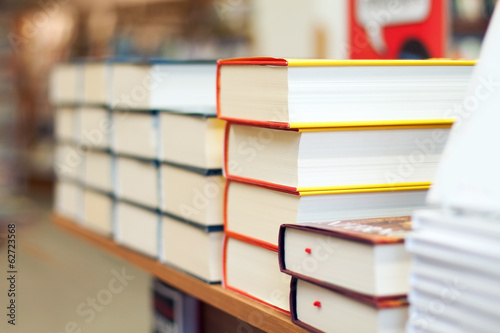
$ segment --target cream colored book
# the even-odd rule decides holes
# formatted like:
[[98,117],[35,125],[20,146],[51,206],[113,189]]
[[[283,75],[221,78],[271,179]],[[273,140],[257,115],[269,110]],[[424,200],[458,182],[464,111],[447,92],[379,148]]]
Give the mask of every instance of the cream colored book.
[[112,115],[113,123],[113,151],[119,154],[124,155],[148,159],[157,159],[159,152],[158,116],[156,112],[122,112],[115,110]]
[[157,212],[134,205],[119,201],[116,205],[116,227],[115,240],[120,244],[151,257],[157,258],[159,253],[159,240],[160,216]]
[[113,200],[109,195],[87,189],[84,192],[84,207],[83,222],[85,226],[97,232],[107,236],[113,235]]
[[224,131],[225,122],[214,117],[210,117],[205,115],[187,115],[162,112],[159,115],[161,143],[160,159],[169,163],[183,165],[203,169],[222,169]]
[[161,170],[162,186],[161,190],[163,201],[163,211],[170,215],[183,220],[202,225],[210,226],[223,224],[223,206],[225,179],[220,173],[213,174],[209,174],[166,164],[161,164]]
[[149,161],[118,156],[116,160],[116,176],[117,180],[116,187],[116,196],[120,199],[154,209],[160,208],[159,185],[159,176],[158,163]]
[[221,225],[217,227],[207,228],[191,224],[166,216],[162,216],[161,247],[160,259],[165,263],[200,279],[209,283],[220,283],[222,279],[222,267],[223,229]]

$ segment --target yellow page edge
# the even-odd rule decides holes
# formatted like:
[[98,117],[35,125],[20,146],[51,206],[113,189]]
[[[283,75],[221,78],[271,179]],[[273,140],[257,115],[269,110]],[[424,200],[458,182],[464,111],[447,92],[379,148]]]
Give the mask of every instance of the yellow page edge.
[[386,120],[378,121],[356,121],[334,122],[289,122],[289,129],[297,129],[300,131],[313,131],[336,130],[341,128],[362,129],[373,129],[376,127],[382,129],[388,129],[397,127],[402,128],[426,128],[437,127],[444,128],[453,126],[454,119],[428,119],[416,120],[398,120],[390,121]]
[[385,192],[394,191],[424,190],[430,189],[431,182],[417,182],[413,183],[407,183],[393,184],[391,187],[390,184],[379,184],[367,185],[349,186],[327,187],[311,187],[297,188],[297,192],[302,196],[315,195],[336,194],[353,193]]
[[443,58],[443,59],[412,60],[387,60],[383,59],[371,60],[355,59],[345,60],[323,59],[285,59],[288,63],[288,67],[315,66],[474,66],[477,61],[475,60],[471,60],[457,59],[457,60]]

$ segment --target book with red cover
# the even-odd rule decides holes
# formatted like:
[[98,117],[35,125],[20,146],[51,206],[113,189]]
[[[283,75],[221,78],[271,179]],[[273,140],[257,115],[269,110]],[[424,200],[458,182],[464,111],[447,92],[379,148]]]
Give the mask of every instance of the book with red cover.
[[280,227],[279,238],[279,262],[281,271],[285,273],[304,280],[349,294],[353,293],[375,302],[396,297],[402,297],[408,293],[409,289],[408,276],[410,268],[411,256],[404,250],[404,240],[411,230],[411,216],[406,216],[394,217],[376,218],[336,221],[321,223],[312,223],[299,225],[293,224],[285,224]]
[[278,263],[278,258],[277,250],[272,248],[266,247],[243,236],[230,236],[226,235],[224,240],[223,257],[223,284],[224,288],[232,290],[266,305],[285,313],[289,314],[289,288],[290,278],[281,272]]
[[[284,129],[264,128],[227,122],[224,141],[224,159],[223,164],[225,176],[229,179],[257,184],[289,192],[308,193],[354,189],[373,189],[402,187],[406,189],[429,188],[449,131],[450,125],[353,127],[318,129]],[[424,149],[422,145],[437,134],[441,135],[441,139],[432,141],[425,163],[411,164],[412,172],[402,177],[401,169],[409,163],[403,156],[412,156],[415,151]]]
[[457,114],[452,107],[457,103],[461,103],[471,75],[474,61],[440,59],[418,60],[345,60],[319,59],[293,59],[262,57],[219,60],[217,64],[217,116],[224,120],[266,127],[285,128],[321,128],[334,127],[451,124]]
[[402,216],[411,214],[414,210],[425,206],[426,187],[404,188],[350,189],[331,191],[303,192],[289,191],[259,184],[228,179],[225,189],[224,198],[223,217],[225,233],[233,237],[245,237],[262,246],[278,250],[279,229],[282,224],[301,224],[313,222],[329,222],[335,219],[358,219],[374,217]]

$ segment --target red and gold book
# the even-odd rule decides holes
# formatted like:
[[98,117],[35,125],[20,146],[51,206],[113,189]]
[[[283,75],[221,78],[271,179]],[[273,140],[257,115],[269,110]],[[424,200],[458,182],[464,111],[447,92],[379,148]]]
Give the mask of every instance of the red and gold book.
[[437,59],[425,60],[351,60],[295,59],[257,57],[219,60],[217,70],[217,113],[219,118],[229,121],[251,124],[257,126],[284,128],[319,128],[334,127],[451,124],[456,115],[453,106],[462,102],[472,71],[475,61]]
[[[377,190],[383,188],[421,189],[429,187],[438,164],[438,158],[444,148],[446,138],[450,129],[450,125],[393,126],[320,128],[308,129],[280,129],[251,126],[247,124],[227,123],[224,144],[224,170],[226,178],[273,188],[284,191],[311,195],[316,194],[349,190]],[[414,153],[429,149],[424,163],[413,163]],[[442,137],[424,146],[428,140],[438,134]]]
[[346,190],[310,192],[291,192],[254,184],[230,180],[226,184],[224,200],[224,229],[226,234],[236,238],[242,237],[252,242],[277,251],[279,238],[279,232],[281,224],[306,224],[311,222],[328,223],[335,219],[359,219],[377,217],[410,215],[415,209],[425,206],[426,188],[419,187],[411,188],[352,189]]

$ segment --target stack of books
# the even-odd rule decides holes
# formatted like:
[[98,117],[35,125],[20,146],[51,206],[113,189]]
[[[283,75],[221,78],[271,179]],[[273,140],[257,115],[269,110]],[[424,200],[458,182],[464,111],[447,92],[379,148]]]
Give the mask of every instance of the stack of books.
[[[170,61],[154,59],[145,61],[84,61],[74,65],[79,74],[71,76],[64,71],[68,64],[56,67],[52,89],[58,94],[66,92],[69,80],[78,95],[82,95],[77,111],[62,109],[57,111],[57,128],[61,127],[61,142],[70,137],[77,141],[78,165],[69,169],[69,179],[75,179],[79,186],[70,187],[85,192],[73,200],[79,208],[80,215],[65,213],[70,197],[59,190],[56,196],[56,211],[61,214],[114,237],[118,243],[168,264],[210,283],[220,282],[222,278],[221,258],[222,254],[223,220],[222,216],[224,181],[222,174],[222,157],[224,122],[216,118],[215,107],[216,67],[215,61]],[[60,146],[55,170],[60,159],[66,162],[72,158],[64,146]],[[67,181],[61,182],[57,185],[68,192],[66,184],[74,184]],[[68,101],[68,97],[53,101]]]
[[411,227],[410,216],[355,220],[341,220],[332,222],[310,223],[303,225],[285,224],[280,228],[279,257],[282,272],[291,275],[290,302],[292,321],[297,324],[312,331],[327,332],[402,332],[407,318],[407,304],[406,296],[409,290],[408,277],[411,256],[404,249],[404,240]]
[[224,169],[227,179],[225,205],[224,285],[283,311],[289,312],[290,277],[280,271],[278,261],[278,236],[280,225],[371,218],[409,216],[415,208],[424,206],[424,198],[438,164],[455,112],[453,105],[463,97],[472,69],[472,62],[454,61],[347,61],[253,58],[218,61],[218,116],[229,122],[226,128]]
[[81,105],[83,97],[77,83],[82,82],[82,75],[81,66],[75,62],[58,65],[51,75],[50,82],[51,87],[49,97],[51,102],[54,107],[54,135],[56,143],[54,155],[54,171],[56,178],[54,208],[56,212],[73,220],[79,222],[83,222],[83,200],[84,192],[82,183],[83,179],[85,151],[78,145],[79,139],[77,128],[79,126],[78,107]]
[[500,159],[497,146],[500,139],[498,130],[500,99],[498,85],[500,74],[498,66],[500,29],[500,12],[497,8],[490,23],[470,85],[461,107],[460,121],[454,126],[434,183],[427,200],[432,208],[417,211],[414,215],[415,233],[410,236],[407,242],[407,249],[414,255],[410,278],[411,286],[409,297],[411,302],[408,332],[497,332],[500,324],[500,291],[498,282],[500,277],[500,180],[498,172],[500,168]]

